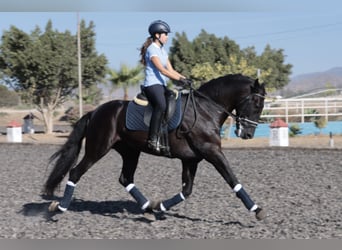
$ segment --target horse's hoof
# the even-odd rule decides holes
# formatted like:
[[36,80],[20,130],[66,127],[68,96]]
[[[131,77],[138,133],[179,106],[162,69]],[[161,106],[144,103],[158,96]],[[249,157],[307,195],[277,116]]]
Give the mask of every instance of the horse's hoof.
[[52,201],[49,207],[48,208],[49,213],[50,212],[54,212],[60,209],[58,209],[59,202],[57,201]]
[[159,220],[164,220],[166,219],[165,214],[164,212],[160,211],[156,212],[146,211],[144,213],[144,218],[150,222],[161,221]]
[[265,210],[261,208],[257,208],[256,212],[255,210],[256,215],[255,215],[257,220],[263,220],[267,215],[266,211]]
[[159,212],[155,213],[156,220],[165,220],[166,218],[165,213],[162,211],[157,211]]
[[143,214],[145,219],[146,219],[151,222],[156,221],[156,217],[154,213],[149,211],[145,211],[147,212],[143,212],[145,213]]
[[160,200],[155,201],[151,200],[153,201],[150,201],[149,207],[150,209],[159,211],[161,210],[160,206],[161,202]]

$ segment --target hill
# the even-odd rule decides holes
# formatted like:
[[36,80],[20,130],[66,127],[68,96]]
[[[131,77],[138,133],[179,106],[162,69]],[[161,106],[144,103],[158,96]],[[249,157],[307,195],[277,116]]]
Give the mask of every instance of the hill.
[[280,95],[285,96],[283,97],[288,97],[301,94],[310,92],[314,90],[320,89],[324,89],[328,87],[331,88],[342,88],[342,67],[336,67],[329,70],[322,72],[317,72],[306,74],[299,75],[292,78],[290,82],[284,89],[280,91]]

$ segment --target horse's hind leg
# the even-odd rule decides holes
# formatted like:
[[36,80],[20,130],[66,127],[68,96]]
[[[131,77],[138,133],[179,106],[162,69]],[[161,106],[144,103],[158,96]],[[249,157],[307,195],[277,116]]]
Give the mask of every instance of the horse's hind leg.
[[49,208],[49,211],[54,211],[58,209],[60,211],[65,212],[68,208],[71,202],[74,191],[75,188],[77,183],[80,179],[83,174],[96,162],[105,154],[99,154],[102,156],[95,156],[93,153],[91,157],[90,155],[86,153],[82,160],[79,163],[76,167],[70,170],[69,178],[65,188],[63,197],[62,198],[59,202],[52,202]]
[[197,171],[198,161],[187,161],[183,160],[182,163],[183,170],[182,171],[182,191],[171,198],[162,201],[152,205],[152,208],[157,210],[166,211],[170,209],[174,206],[182,202],[191,195],[192,191],[193,184],[196,172]]

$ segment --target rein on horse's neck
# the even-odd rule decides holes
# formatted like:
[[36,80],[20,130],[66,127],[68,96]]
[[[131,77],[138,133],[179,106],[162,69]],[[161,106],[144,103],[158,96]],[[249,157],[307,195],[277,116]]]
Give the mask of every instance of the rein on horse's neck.
[[[181,130],[179,126],[176,131],[177,137],[180,137],[179,133],[180,134],[186,134],[190,132],[191,132],[192,128],[194,127],[197,120],[197,113],[196,102],[194,98],[194,94],[196,94],[201,97],[205,99],[222,111],[222,112],[228,116],[231,116],[236,122],[238,125],[241,122],[249,123],[251,125],[255,127],[259,124],[258,123],[248,119],[249,118],[242,118],[239,116],[229,111],[224,107],[218,103],[216,102],[211,98],[200,91],[195,89],[191,86],[190,85],[189,93],[186,99],[186,103],[185,104],[181,121],[183,121],[184,117],[185,111],[189,103],[189,98],[193,105],[194,113],[195,117],[194,121],[192,125],[188,130],[182,131]],[[264,96],[257,93],[250,93],[250,94],[241,100],[237,105],[241,104],[246,101],[252,96],[250,95],[256,95],[264,98]]]
[[[204,98],[217,107],[223,111],[221,112],[223,112],[229,116],[230,116],[238,123],[240,123],[242,121],[248,123],[253,126],[255,127],[259,124],[258,123],[248,119],[249,118],[242,118],[239,116],[229,111],[224,107],[213,100],[213,99],[199,91],[193,89],[194,92],[200,96]],[[258,93],[250,93],[250,94],[243,98],[237,105],[239,105],[243,103],[249,99],[252,95],[256,95],[260,97],[265,98],[264,96]]]
[[224,107],[216,102],[211,98],[203,93],[195,89],[193,89],[194,93],[207,100],[212,104],[219,108],[224,113],[231,116],[235,119],[236,115],[229,111]]

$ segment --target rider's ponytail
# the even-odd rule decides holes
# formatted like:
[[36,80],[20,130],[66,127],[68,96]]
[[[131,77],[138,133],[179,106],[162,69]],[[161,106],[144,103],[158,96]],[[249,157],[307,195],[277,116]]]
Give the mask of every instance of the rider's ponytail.
[[150,46],[153,41],[151,37],[148,37],[142,46],[141,45],[140,52],[140,57],[141,55],[140,61],[145,67],[146,65],[146,63],[145,56],[147,48]]

